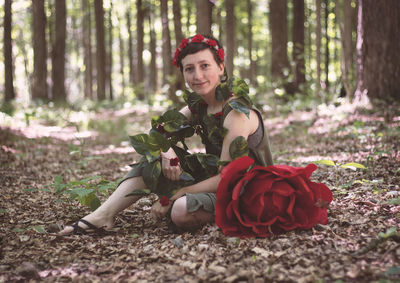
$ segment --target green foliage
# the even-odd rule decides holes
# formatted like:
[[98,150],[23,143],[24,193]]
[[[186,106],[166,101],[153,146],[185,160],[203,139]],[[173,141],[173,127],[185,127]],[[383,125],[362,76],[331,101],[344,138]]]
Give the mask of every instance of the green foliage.
[[239,136],[233,140],[230,145],[229,150],[230,155],[232,159],[233,160],[238,158],[244,156],[248,155],[249,152],[247,140],[242,136]]
[[[337,186],[338,188],[339,168],[348,169],[355,171],[358,169],[365,169],[367,168],[363,165],[359,163],[354,162],[344,163],[346,164],[336,163],[331,160],[326,159],[324,160],[319,160],[312,163],[319,164],[335,167],[336,188]],[[347,188],[353,185],[356,181],[352,181],[343,185],[342,184],[342,188]]]
[[64,184],[62,176],[58,175],[54,179],[52,186],[54,188],[54,192],[59,195],[64,195],[68,196],[70,200],[77,199],[82,205],[87,206],[93,210],[100,206],[100,201],[99,196],[108,194],[110,190],[112,190],[116,187],[118,183],[114,182],[108,181],[102,177],[96,176],[85,178],[81,180],[70,181]]

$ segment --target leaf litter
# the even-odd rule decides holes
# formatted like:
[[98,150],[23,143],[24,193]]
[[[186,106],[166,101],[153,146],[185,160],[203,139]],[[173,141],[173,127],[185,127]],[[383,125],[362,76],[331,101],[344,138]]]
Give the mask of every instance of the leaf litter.
[[[131,150],[115,150],[99,135],[85,139],[85,152],[71,155],[71,142],[53,136],[29,138],[24,135],[24,129],[0,125],[0,181],[2,192],[0,196],[0,282],[44,281],[49,282],[83,281],[158,282],[172,281],[181,282],[369,282],[384,280],[391,283],[400,280],[400,242],[399,238],[400,222],[399,188],[400,180],[400,118],[385,124],[379,114],[356,110],[346,113],[340,121],[327,114],[296,122],[299,112],[265,121],[269,130],[276,163],[303,166],[312,161],[331,160],[334,164],[359,163],[368,168],[352,170],[338,166],[319,165],[313,176],[314,181],[327,183],[336,197],[328,209],[329,223],[304,231],[295,231],[262,239],[238,239],[224,236],[216,226],[211,224],[194,233],[178,233],[168,220],[157,222],[150,217],[150,207],[157,198],[153,195],[143,198],[118,216],[113,234],[105,236],[58,236],[56,232],[64,225],[75,221],[89,212],[88,208],[55,193],[51,187],[55,176],[60,175],[65,181],[98,175],[110,180],[116,180],[124,175],[128,169],[125,165],[140,157]],[[95,158],[88,158],[95,148],[98,153]],[[34,131],[33,122],[27,127],[30,133]]]

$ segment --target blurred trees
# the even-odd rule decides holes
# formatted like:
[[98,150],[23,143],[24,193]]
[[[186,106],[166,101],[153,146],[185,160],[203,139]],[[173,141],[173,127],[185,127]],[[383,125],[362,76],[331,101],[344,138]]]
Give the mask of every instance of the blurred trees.
[[[368,0],[266,0],[262,1],[166,0],[138,0],[122,1],[100,0],[12,0],[4,0],[4,5],[0,9],[3,19],[4,35],[0,44],[3,48],[0,81],[0,88],[4,94],[0,100],[13,100],[16,92],[18,100],[64,101],[73,102],[85,99],[139,99],[151,102],[153,94],[162,92],[175,103],[180,100],[177,90],[184,88],[181,73],[171,65],[171,59],[182,38],[193,35],[197,32],[214,35],[224,45],[228,75],[244,77],[264,95],[282,95],[300,93],[304,96],[311,95],[324,101],[342,96],[352,99],[356,90],[357,95],[366,94],[375,101],[399,101],[398,57],[394,50],[399,50],[399,1],[389,0],[384,3]],[[358,37],[358,56],[355,46]]]

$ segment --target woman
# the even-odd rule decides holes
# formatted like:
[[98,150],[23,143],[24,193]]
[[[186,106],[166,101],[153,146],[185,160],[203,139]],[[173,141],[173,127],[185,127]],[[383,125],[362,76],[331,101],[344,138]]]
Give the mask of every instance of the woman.
[[[260,165],[272,165],[272,160],[267,136],[260,113],[251,105],[250,100],[245,92],[247,86],[240,80],[223,80],[225,72],[224,57],[224,50],[215,38],[199,35],[184,39],[175,53],[173,64],[180,68],[186,82],[193,92],[187,92],[185,96],[188,105],[179,112],[186,117],[186,123],[200,135],[208,153],[202,157],[218,156],[223,164],[233,159],[231,155],[239,141],[247,141],[249,155]],[[160,161],[162,173],[160,177],[163,181],[153,185],[151,178],[144,178],[144,166],[149,166],[149,161],[145,159],[128,174],[109,198],[96,210],[60,232],[63,235],[85,233],[91,231],[109,230],[113,227],[115,216],[140,198],[143,189],[152,186],[151,191],[157,193],[161,198],[153,205],[151,211],[152,216],[160,219],[170,213],[173,223],[180,228],[186,230],[194,230],[214,220],[216,193],[220,178],[217,170],[206,170],[209,174],[197,174],[192,184],[179,187],[173,191],[168,192],[173,196],[168,199],[159,193],[166,181],[177,184],[181,178],[183,171],[190,171],[193,176],[203,170],[196,170],[188,163],[190,159],[183,150],[174,145],[164,152],[160,152]],[[162,125],[155,122],[153,128],[169,137],[173,135],[163,129]]]

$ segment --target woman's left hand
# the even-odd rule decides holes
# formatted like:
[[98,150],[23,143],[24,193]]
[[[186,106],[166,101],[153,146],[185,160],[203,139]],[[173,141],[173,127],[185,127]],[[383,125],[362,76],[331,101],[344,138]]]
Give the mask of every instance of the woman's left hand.
[[159,200],[155,203],[154,203],[151,209],[151,216],[155,219],[160,219],[166,216],[166,215],[172,204],[172,202],[171,201],[168,205],[164,206],[161,205],[160,200]]

